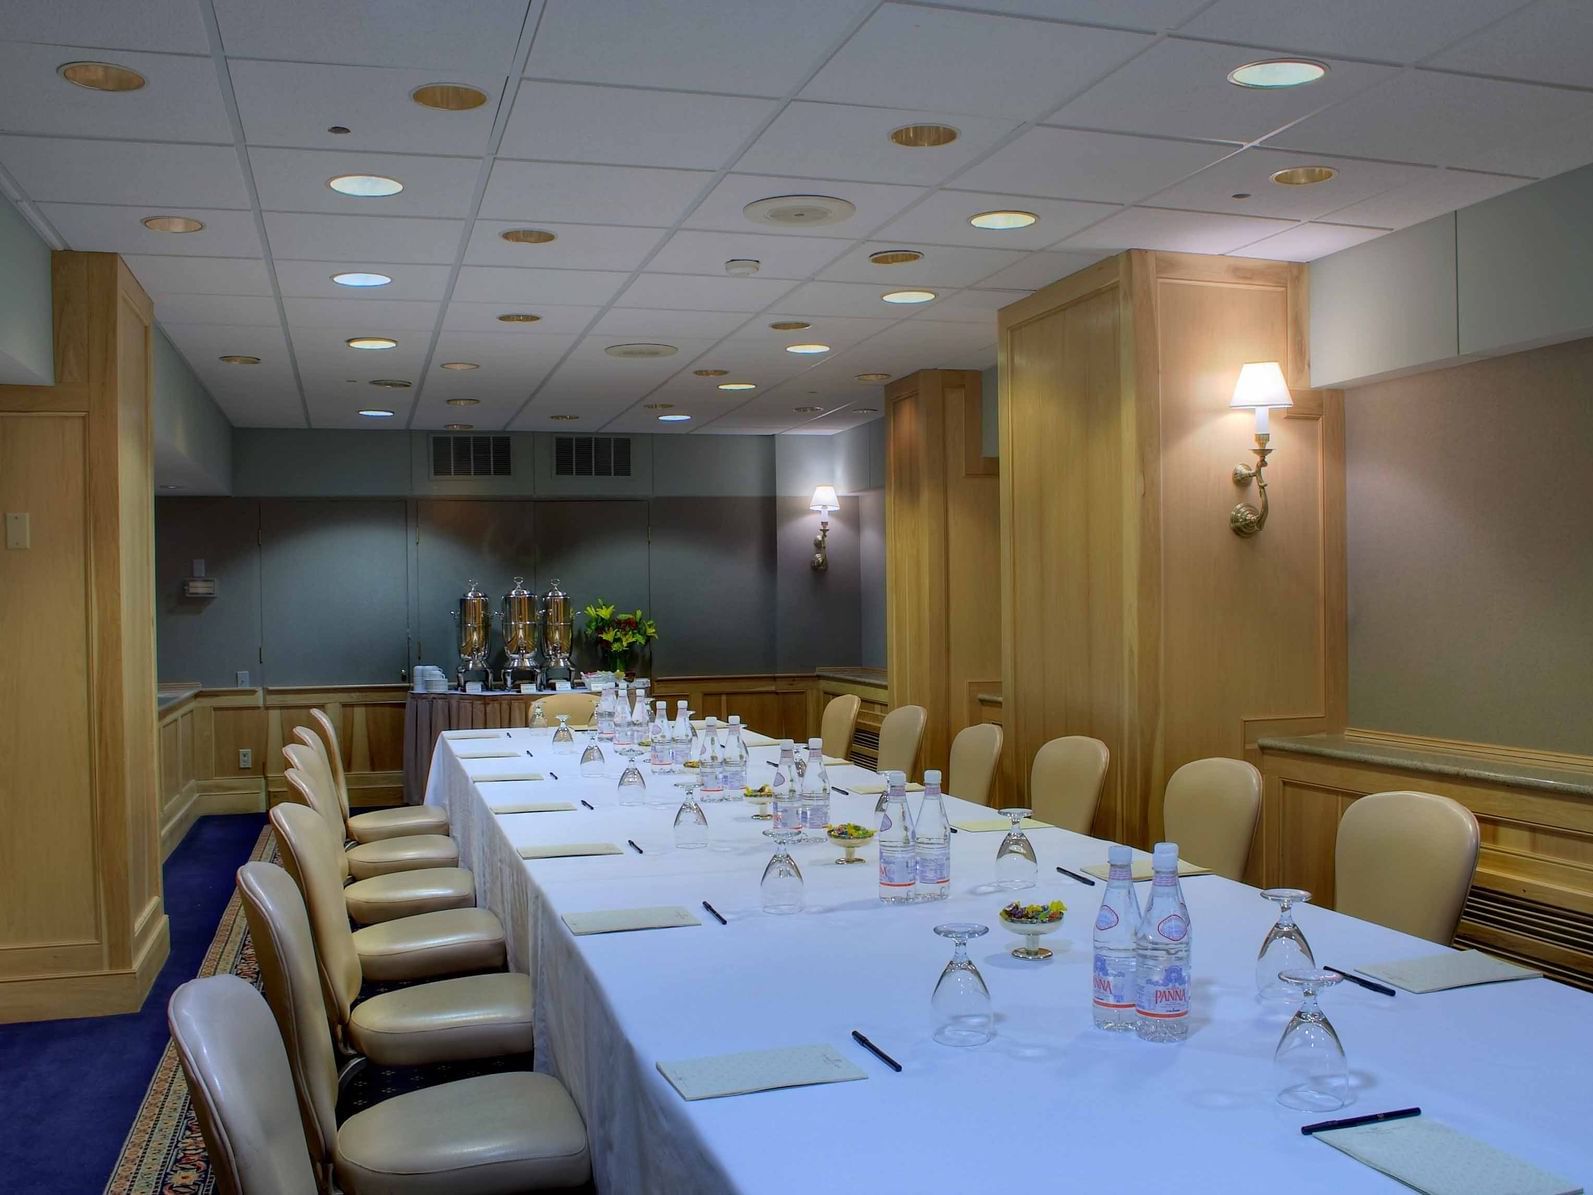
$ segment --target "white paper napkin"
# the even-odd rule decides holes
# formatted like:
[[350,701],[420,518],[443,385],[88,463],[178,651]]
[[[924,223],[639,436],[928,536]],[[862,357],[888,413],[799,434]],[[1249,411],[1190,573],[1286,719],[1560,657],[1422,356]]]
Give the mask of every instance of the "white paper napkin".
[[1583,1187],[1423,1116],[1371,1125],[1317,1132],[1315,1138],[1426,1195],[1580,1195]]
[[868,1079],[867,1074],[826,1044],[735,1053],[655,1064],[660,1072],[686,1100],[690,1101],[793,1087]]
[[[1146,858],[1133,861],[1131,874],[1134,881],[1147,881],[1153,879],[1153,867],[1151,859]],[[1211,870],[1181,859],[1178,866],[1178,876],[1183,877],[1211,874]],[[1102,879],[1109,879],[1109,864],[1097,864],[1081,868],[1084,872]]]

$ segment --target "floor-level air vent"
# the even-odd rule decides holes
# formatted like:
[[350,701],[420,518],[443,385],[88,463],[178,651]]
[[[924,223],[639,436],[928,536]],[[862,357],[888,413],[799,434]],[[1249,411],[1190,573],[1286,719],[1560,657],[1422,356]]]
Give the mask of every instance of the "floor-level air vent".
[[631,440],[626,436],[555,436],[555,475],[573,477],[631,477]]
[[431,474],[433,478],[468,477],[507,477],[511,475],[510,437],[506,435],[434,435],[431,439],[432,461]]

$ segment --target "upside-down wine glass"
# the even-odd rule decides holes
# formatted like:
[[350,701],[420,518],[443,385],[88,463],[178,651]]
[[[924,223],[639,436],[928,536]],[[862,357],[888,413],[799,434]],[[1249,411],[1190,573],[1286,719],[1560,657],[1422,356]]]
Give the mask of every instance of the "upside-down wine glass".
[[557,714],[558,726],[552,737],[552,746],[555,753],[564,754],[573,753],[575,745],[575,741],[573,733],[569,725],[569,715]]
[[588,744],[582,753],[579,768],[580,774],[583,778],[590,779],[600,778],[607,763],[602,748],[594,740]]
[[1311,895],[1307,890],[1289,888],[1273,888],[1261,891],[1261,896],[1278,904],[1278,917],[1263,941],[1255,969],[1257,990],[1260,997],[1271,1000],[1295,998],[1295,989],[1280,979],[1280,972],[1312,971],[1316,966],[1313,954],[1302,931],[1293,920],[1293,904],[1309,902]]
[[993,1035],[993,1017],[991,997],[979,971],[967,954],[967,941],[988,933],[988,926],[976,923],[948,923],[933,927],[935,933],[954,941],[954,954],[944,969],[934,990],[931,1001],[935,1027],[932,1034],[936,1041],[950,1046],[977,1046],[989,1041]]
[[1022,821],[1032,813],[1031,809],[1009,808],[999,811],[1010,819],[1011,825],[998,850],[995,867],[997,887],[1011,891],[1035,886],[1039,862],[1033,847],[1021,827]]
[[640,770],[632,760],[627,765],[621,776],[617,786],[619,804],[623,806],[636,806],[645,804],[647,789],[645,780]]
[[1342,1042],[1316,1002],[1318,992],[1339,983],[1341,977],[1333,971],[1308,969],[1281,973],[1282,982],[1300,990],[1302,1002],[1285,1029],[1274,1056],[1275,1076],[1280,1086],[1277,1095],[1278,1102],[1289,1108],[1312,1112],[1331,1112],[1349,1103],[1348,1071]]
[[766,831],[777,845],[775,852],[766,868],[761,881],[763,912],[781,915],[798,913],[802,910],[804,884],[801,872],[789,849],[801,836],[801,830],[773,829]]

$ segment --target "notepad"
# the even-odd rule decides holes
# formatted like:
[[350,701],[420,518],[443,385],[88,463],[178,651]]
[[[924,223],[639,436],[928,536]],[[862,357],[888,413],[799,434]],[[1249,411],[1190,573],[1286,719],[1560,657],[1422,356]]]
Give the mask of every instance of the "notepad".
[[1501,1191],[1519,1195],[1581,1195],[1582,1187],[1433,1120],[1420,1117],[1351,1128],[1321,1131],[1314,1138],[1427,1195],[1498,1195]]
[[[1011,829],[1011,820],[1006,818],[992,818],[990,819],[976,819],[952,820],[950,824],[961,831],[978,833],[983,832],[1004,832]],[[1033,818],[1024,818],[1021,823],[1021,829],[1055,828],[1052,824]]]
[[868,1079],[867,1074],[827,1045],[810,1045],[703,1057],[672,1062],[657,1062],[657,1069],[686,1100],[691,1101],[787,1088]]
[[[1153,879],[1153,865],[1150,858],[1137,859],[1133,862],[1131,874],[1134,881],[1147,881]],[[1178,876],[1183,877],[1211,874],[1211,869],[1202,867],[1181,859],[1178,865]],[[1102,879],[1109,879],[1109,864],[1097,864],[1081,868],[1084,872]]]
[[523,771],[482,776],[471,777],[476,784],[518,782],[527,781],[540,781],[544,779],[543,774],[539,772]]
[[521,858],[527,860],[535,860],[556,858],[622,854],[621,848],[611,843],[565,843],[526,846],[519,849],[518,853]]
[[521,754],[515,750],[471,749],[455,749],[455,756],[462,760],[467,760],[517,757]]
[[562,914],[562,919],[574,935],[585,935],[679,927],[696,926],[701,924],[700,919],[684,908],[676,906],[660,906],[578,912]]
[[474,739],[485,739],[501,737],[504,731],[496,729],[461,729],[442,732],[442,737],[450,741]]
[[[856,795],[881,795],[887,790],[884,782],[865,782],[861,784],[852,783],[844,786],[852,793]],[[905,791],[912,792],[923,792],[923,786],[915,782],[909,782],[905,787]]]
[[573,803],[563,802],[523,802],[490,806],[492,812],[497,815],[573,811],[577,808]]
[[825,755],[822,759],[825,766],[841,766],[849,764],[849,760],[842,758]]
[[1543,972],[1510,964],[1479,951],[1467,950],[1447,952],[1427,957],[1374,964],[1356,968],[1359,973],[1385,980],[1408,992],[1422,994],[1462,987],[1540,977]]

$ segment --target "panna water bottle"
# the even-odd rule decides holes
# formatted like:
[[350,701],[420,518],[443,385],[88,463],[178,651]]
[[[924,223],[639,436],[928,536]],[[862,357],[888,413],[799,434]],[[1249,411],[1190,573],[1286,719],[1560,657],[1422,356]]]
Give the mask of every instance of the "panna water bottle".
[[724,789],[721,753],[718,734],[718,720],[712,716],[705,721],[702,749],[699,759],[700,785],[705,798],[711,800],[722,800]]
[[941,774],[937,769],[924,772],[924,794],[914,825],[915,875],[915,899],[922,901],[945,900],[950,894],[950,828],[941,791]]
[[891,770],[887,775],[885,803],[877,839],[879,858],[879,892],[881,901],[890,905],[912,902],[915,882],[916,864],[913,829],[905,794],[905,773]]
[[531,729],[546,729],[547,723],[543,704],[540,700],[533,702],[532,713],[532,719],[530,725]]
[[683,770],[690,753],[692,740],[692,729],[686,700],[676,700],[676,715],[670,737],[673,768],[677,771]]
[[795,759],[793,741],[785,738],[781,743],[781,754],[772,783],[774,794],[772,811],[773,817],[773,829],[800,831],[802,827],[802,804]]
[[746,787],[748,754],[747,749],[742,739],[741,717],[732,714],[729,718],[729,735],[721,762],[721,774],[722,788],[730,799],[738,798]]
[[811,737],[808,741],[808,755],[801,782],[802,828],[806,831],[821,835],[829,823],[829,790],[826,772],[823,767],[822,739]]
[[1157,843],[1153,853],[1153,886],[1136,938],[1136,981],[1137,985],[1136,1032],[1141,1039],[1153,1041],[1183,1041],[1188,1035],[1191,941],[1189,916],[1178,879],[1178,849],[1175,843]]
[[660,699],[655,704],[655,712],[648,731],[650,753],[649,758],[651,771],[655,774],[668,773],[674,768],[672,735],[667,710],[667,701]]
[[620,679],[617,683],[614,703],[612,736],[617,752],[622,755],[630,756],[640,736],[634,720],[626,682]]
[[1094,925],[1092,999],[1094,1024],[1098,1028],[1113,1031],[1133,1031],[1136,1026],[1136,934],[1142,914],[1133,886],[1130,847],[1113,843],[1108,852],[1109,878]]
[[774,773],[770,783],[777,799],[788,785],[795,789],[796,773],[794,757],[794,743],[792,739],[781,739],[779,745],[778,761],[774,766]]
[[598,739],[604,741],[612,741],[614,737],[615,711],[614,688],[611,683],[605,682],[600,685],[599,697],[594,714]]

